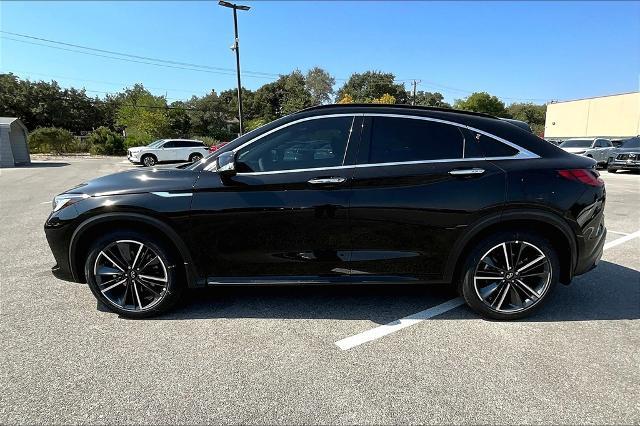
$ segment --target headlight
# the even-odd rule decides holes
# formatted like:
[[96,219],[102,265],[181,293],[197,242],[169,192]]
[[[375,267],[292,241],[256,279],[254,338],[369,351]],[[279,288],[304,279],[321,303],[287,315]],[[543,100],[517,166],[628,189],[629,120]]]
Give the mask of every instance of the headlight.
[[66,206],[68,206],[89,197],[89,195],[85,194],[80,194],[66,193],[55,196],[53,200],[52,205],[53,213],[61,209]]

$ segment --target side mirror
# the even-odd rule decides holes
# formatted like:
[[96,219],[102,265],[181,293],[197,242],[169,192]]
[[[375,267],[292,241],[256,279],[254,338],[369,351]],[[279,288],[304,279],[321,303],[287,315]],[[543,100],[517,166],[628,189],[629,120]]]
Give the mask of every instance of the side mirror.
[[229,151],[221,154],[216,158],[217,168],[216,167],[217,173],[223,177],[226,176],[232,176],[236,174],[235,159],[235,152]]

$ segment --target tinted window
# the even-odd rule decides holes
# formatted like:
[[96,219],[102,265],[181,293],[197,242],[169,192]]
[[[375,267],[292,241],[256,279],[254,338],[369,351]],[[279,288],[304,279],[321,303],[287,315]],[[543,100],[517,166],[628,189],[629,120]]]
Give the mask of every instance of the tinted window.
[[640,138],[633,138],[622,142],[621,148],[640,148]]
[[500,157],[509,157],[517,154],[518,150],[495,139],[480,133],[464,129],[465,141],[465,158]]
[[371,144],[369,154],[369,163],[380,163],[462,158],[463,153],[463,137],[461,131],[455,126],[424,120],[403,118],[381,117],[374,117],[371,136]]
[[179,143],[179,147],[202,147],[203,145],[203,143],[196,141],[180,141]]
[[163,146],[163,148],[175,148],[176,146],[176,142],[174,141],[167,141]]
[[342,165],[352,124],[353,117],[332,117],[305,121],[286,127],[268,135],[238,151],[237,158],[238,172],[257,172],[330,167]]
[[568,140],[560,144],[561,149],[562,148],[589,148],[593,142],[593,140],[589,139],[575,139],[571,140]]

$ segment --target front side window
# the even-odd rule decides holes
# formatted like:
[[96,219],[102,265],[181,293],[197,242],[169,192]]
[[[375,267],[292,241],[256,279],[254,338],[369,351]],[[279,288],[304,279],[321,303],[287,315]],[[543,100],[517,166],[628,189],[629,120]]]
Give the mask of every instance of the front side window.
[[301,169],[333,167],[342,165],[348,142],[353,121],[352,116],[314,119],[297,123],[278,130],[239,150],[236,156],[237,169],[239,173],[256,172],[264,172]]
[[167,141],[163,146],[163,148],[174,148],[178,145],[176,145],[176,141]]
[[166,141],[163,139],[159,140],[157,140],[153,142],[148,145],[149,148],[157,148],[162,146],[162,144]]
[[371,143],[369,154],[369,163],[383,163],[449,159],[459,159],[463,157],[463,151],[464,139],[461,131],[458,127],[446,124],[425,120],[407,118],[385,117],[374,117],[372,126]]

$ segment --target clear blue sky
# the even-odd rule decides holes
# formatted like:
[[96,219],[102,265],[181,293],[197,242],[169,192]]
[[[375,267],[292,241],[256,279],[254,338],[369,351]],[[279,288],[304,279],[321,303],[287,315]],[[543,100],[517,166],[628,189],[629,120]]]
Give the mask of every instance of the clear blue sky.
[[[318,64],[339,79],[346,79],[351,73],[372,70],[392,71],[399,80],[421,79],[420,90],[441,91],[449,102],[468,95],[468,91],[487,91],[500,97],[508,103],[518,100],[562,100],[633,91],[637,91],[640,83],[640,3],[635,2],[330,2],[250,2],[252,9],[239,16],[242,69],[276,74],[287,73],[296,68],[304,71]],[[233,37],[231,10],[217,6],[217,1],[183,2],[174,1],[154,2],[0,2],[1,30],[120,52],[231,69],[236,66],[230,47]],[[158,94],[166,94],[172,100],[235,87],[235,76],[165,68],[84,55],[0,38],[0,70],[33,79],[56,80],[63,86],[83,87],[98,95],[140,82]],[[274,79],[244,76],[242,85],[254,89]]]

